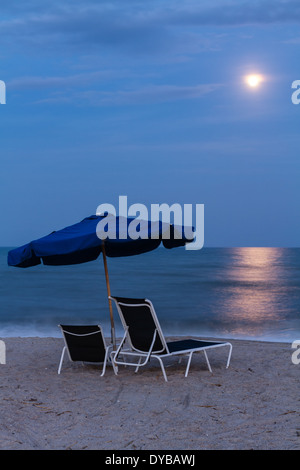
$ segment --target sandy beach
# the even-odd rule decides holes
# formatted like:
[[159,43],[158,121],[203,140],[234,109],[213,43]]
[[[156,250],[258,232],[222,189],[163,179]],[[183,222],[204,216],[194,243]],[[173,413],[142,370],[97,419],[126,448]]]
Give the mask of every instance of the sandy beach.
[[61,375],[56,374],[63,344],[61,338],[4,338],[6,346],[6,364],[0,365],[1,382],[0,387],[1,406],[0,435],[0,450],[104,449],[109,450],[258,450],[263,449],[292,450],[300,449],[299,380],[300,365],[294,365],[291,360],[291,344],[234,340],[230,369],[225,369],[226,357],[225,348],[208,352],[213,372],[208,371],[203,354],[195,354],[188,378],[184,378],[185,362],[168,361],[167,373],[169,382],[165,382],[158,364],[155,360],[135,374],[133,368],[122,368],[116,377],[111,366],[107,367],[106,374],[101,378],[98,366],[71,363],[66,356]]

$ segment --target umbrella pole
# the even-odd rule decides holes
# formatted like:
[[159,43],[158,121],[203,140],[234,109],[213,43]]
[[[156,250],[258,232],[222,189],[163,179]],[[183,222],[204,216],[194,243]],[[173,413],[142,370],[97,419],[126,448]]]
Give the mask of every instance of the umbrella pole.
[[109,278],[108,273],[107,263],[105,247],[104,241],[102,239],[102,250],[103,260],[105,272],[106,282],[108,297],[110,315],[111,325],[111,339],[114,351],[116,348],[115,331],[113,314],[112,303],[110,297],[111,295]]

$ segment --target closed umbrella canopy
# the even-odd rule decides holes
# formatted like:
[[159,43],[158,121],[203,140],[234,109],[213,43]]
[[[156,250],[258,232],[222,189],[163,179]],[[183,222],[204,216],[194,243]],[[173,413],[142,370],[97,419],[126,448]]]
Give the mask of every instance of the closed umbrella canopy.
[[[8,256],[8,265],[23,268],[31,267],[40,264],[56,266],[78,264],[96,260],[102,252],[103,256],[108,294],[110,297],[110,288],[108,276],[106,257],[119,257],[136,255],[154,250],[161,244],[167,249],[183,246],[194,238],[191,231],[191,238],[187,238],[183,227],[178,227],[160,222],[142,221],[132,218],[92,215],[75,224],[53,232],[46,236],[32,241],[27,244],[9,251]],[[112,340],[115,345],[113,316],[111,302],[109,302],[112,330]],[[134,239],[129,235],[133,225],[138,229],[135,233],[139,233],[141,237]]]

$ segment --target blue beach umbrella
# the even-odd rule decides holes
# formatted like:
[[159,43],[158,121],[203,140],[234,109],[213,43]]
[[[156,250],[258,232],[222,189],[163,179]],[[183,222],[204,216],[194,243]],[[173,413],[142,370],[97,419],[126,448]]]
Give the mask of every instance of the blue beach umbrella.
[[[106,257],[120,257],[136,255],[151,251],[162,245],[169,249],[182,246],[192,241],[194,237],[192,230],[188,239],[185,233],[189,230],[184,230],[184,227],[177,227],[173,225],[160,222],[143,221],[133,218],[116,216],[92,215],[75,224],[53,232],[48,235],[25,244],[8,252],[8,265],[23,268],[27,268],[41,264],[54,266],[78,264],[96,260],[102,254],[105,272],[108,298],[111,294]],[[115,334],[114,321],[111,300],[109,299],[112,344],[115,348]]]

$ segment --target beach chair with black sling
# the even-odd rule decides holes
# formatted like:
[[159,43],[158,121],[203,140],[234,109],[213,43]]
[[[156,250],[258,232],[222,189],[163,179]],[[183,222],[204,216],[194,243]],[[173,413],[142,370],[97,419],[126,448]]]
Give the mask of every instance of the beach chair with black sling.
[[185,372],[187,378],[193,354],[196,352],[203,352],[210,372],[212,371],[207,354],[208,350],[225,346],[229,348],[226,367],[228,369],[231,357],[232,347],[231,343],[223,342],[207,341],[195,339],[186,339],[167,342],[162,331],[155,311],[152,302],[147,299],[135,299],[119,297],[110,297],[115,303],[122,323],[125,331],[123,338],[117,350],[110,353],[111,359],[115,374],[118,374],[118,365],[134,366],[137,372],[139,368],[147,364],[152,357],[159,361],[165,381],[167,379],[163,359],[174,356],[188,356],[188,360]]
[[101,376],[104,375],[109,354],[110,348],[106,344],[102,329],[100,325],[59,325],[62,332],[65,344],[63,348],[57,374],[60,374],[65,353],[67,350],[71,362],[95,363],[103,363],[103,366]]

